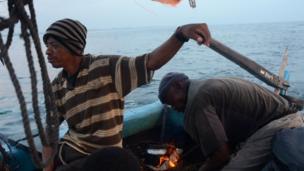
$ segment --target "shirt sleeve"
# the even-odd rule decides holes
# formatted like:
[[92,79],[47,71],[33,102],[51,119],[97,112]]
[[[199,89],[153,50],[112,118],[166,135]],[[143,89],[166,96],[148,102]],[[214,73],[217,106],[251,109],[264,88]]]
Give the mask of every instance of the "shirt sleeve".
[[197,109],[195,110],[194,117],[194,122],[196,132],[197,140],[200,145],[203,154],[207,157],[211,155],[214,152],[222,145],[228,141],[224,128],[213,106],[209,105],[204,107],[197,106]]
[[125,57],[121,56],[117,58],[113,58],[112,63],[111,61],[112,74],[116,90],[122,97],[126,96],[129,93],[136,88],[142,85],[149,83],[151,80],[154,72],[147,69],[146,65],[148,58],[148,54],[146,54],[136,57]]

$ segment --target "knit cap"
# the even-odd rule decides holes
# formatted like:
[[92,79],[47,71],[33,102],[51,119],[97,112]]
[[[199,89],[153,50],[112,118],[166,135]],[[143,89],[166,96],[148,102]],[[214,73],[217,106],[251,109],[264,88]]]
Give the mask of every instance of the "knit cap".
[[85,26],[83,24],[76,20],[66,18],[66,19],[59,20],[50,25],[43,37],[44,44],[45,43],[47,43],[47,40],[50,36],[58,41],[75,55],[82,55],[86,44],[86,36],[87,30]]

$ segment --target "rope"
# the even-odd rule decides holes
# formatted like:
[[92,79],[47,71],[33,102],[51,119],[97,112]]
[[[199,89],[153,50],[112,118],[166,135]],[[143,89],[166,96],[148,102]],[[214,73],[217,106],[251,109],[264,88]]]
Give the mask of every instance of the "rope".
[[27,25],[30,32],[32,36],[39,62],[41,68],[41,72],[43,81],[43,87],[45,98],[45,102],[47,114],[47,126],[51,126],[47,128],[48,134],[50,134],[52,140],[53,138],[52,142],[57,142],[58,140],[58,117],[54,115],[58,114],[55,104],[54,105],[55,99],[54,95],[52,92],[50,81],[48,75],[47,68],[44,60],[44,56],[41,49],[40,38],[39,40],[38,30],[33,27],[37,24],[33,24],[31,20],[29,19],[27,14],[22,3],[22,0],[20,0],[16,2],[17,7],[20,14],[21,19],[20,21],[25,23]]
[[[9,29],[6,42],[4,45],[1,33],[0,34],[0,59],[5,65],[7,69],[14,87],[20,107],[23,124],[26,137],[32,156],[34,162],[38,168],[45,167],[54,157],[57,147],[59,128],[58,113],[55,104],[55,98],[51,88],[51,84],[48,75],[43,53],[42,54],[41,45],[39,37],[34,6],[32,0],[8,0],[8,4],[9,18],[7,19],[0,17],[0,30]],[[21,24],[21,36],[24,40],[24,43],[31,81],[32,99],[32,106],[35,120],[38,130],[41,142],[43,146],[51,146],[54,148],[54,152],[50,159],[43,161],[39,156],[34,141],[30,125],[28,112],[23,92],[8,53],[8,50],[13,40],[14,26],[19,20]],[[38,59],[43,83],[43,89],[46,112],[46,134],[41,119],[41,114],[39,108],[37,85],[37,78],[34,65],[32,52],[31,51],[31,39],[33,41]],[[30,17],[25,9],[25,5],[28,5]]]
[[37,80],[34,66],[33,57],[31,51],[30,41],[28,33],[24,25],[25,24],[21,24],[22,31],[21,35],[24,40],[25,44],[26,55],[28,63],[30,75],[31,75],[31,79],[32,97],[32,103],[34,114],[35,120],[37,125],[41,140],[42,144],[48,144],[46,137],[41,120],[39,107],[38,104],[37,82]]

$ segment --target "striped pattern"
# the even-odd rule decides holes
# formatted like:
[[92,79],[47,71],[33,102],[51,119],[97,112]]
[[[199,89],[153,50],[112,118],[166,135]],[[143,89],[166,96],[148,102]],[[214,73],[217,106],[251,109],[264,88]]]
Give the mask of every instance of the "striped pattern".
[[46,30],[46,32],[43,37],[44,42],[46,43],[49,36],[50,37],[51,36],[57,40],[73,53],[77,55],[82,55],[86,44],[86,36],[87,30],[85,26],[78,21],[77,20],[67,19],[63,19],[55,22]]
[[75,86],[72,90],[67,90],[67,80],[62,72],[57,77],[53,82],[53,90],[57,99],[56,104],[61,115],[68,122],[69,130],[63,138],[63,142],[74,148],[78,151],[85,154],[89,154],[97,149],[109,146],[122,146],[123,108],[124,110],[124,96],[137,87],[148,83],[151,79],[153,72],[147,71],[146,66],[147,55],[143,55],[135,58],[116,56],[102,56],[94,57],[90,55],[86,55],[82,62]]

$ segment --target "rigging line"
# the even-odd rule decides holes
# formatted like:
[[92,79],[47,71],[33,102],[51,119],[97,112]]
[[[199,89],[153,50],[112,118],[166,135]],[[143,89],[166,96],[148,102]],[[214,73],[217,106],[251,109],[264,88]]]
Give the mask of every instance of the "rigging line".
[[[7,69],[9,73],[10,77],[15,89],[16,94],[18,98],[20,110],[21,110],[22,120],[24,124],[23,126],[24,126],[25,133],[27,137],[32,137],[32,133],[30,127],[28,113],[27,109],[23,92],[21,88],[21,86],[16,74],[13,66],[6,50],[4,50],[4,61]],[[30,147],[34,147],[32,142],[29,141],[29,143]],[[2,37],[0,37],[0,44],[3,44]],[[29,140],[31,140],[30,138]]]
[[29,36],[28,30],[27,32],[26,27],[22,21],[21,23],[21,31],[22,29],[21,35],[24,40],[25,50],[29,68],[29,72],[31,76],[31,80],[32,96],[32,106],[34,111],[34,115],[36,123],[40,136],[41,141],[43,145],[49,144],[47,143],[47,139],[44,130],[43,125],[41,121],[41,114],[39,108],[38,101],[37,82],[37,77],[35,71],[34,63],[32,54],[31,50],[31,46]]
[[[51,142],[50,144],[53,148],[57,149],[58,135],[58,123],[57,110],[54,103],[54,95],[52,92],[49,77],[48,79],[47,71],[40,43],[35,15],[35,12],[32,0],[25,0],[25,3],[21,0],[17,1],[12,0],[8,0],[9,19],[0,18],[0,29],[9,28],[7,39],[5,45],[3,42],[2,37],[0,32],[0,58],[6,66],[6,67],[9,72],[9,74],[15,88],[16,95],[17,95],[21,112],[24,129],[31,154],[34,162],[36,166],[40,168],[46,166],[54,157],[55,153],[53,153],[51,157],[45,161],[40,162],[41,158],[38,156],[29,122],[29,118],[24,96],[19,82],[15,73],[14,68],[11,62],[8,54],[8,50],[12,42],[13,35],[15,24],[16,22],[20,21],[21,23],[23,37],[27,45],[25,45],[27,53],[27,57],[31,58],[28,59],[30,70],[34,71],[34,68],[30,66],[33,64],[32,59],[30,47],[30,42],[28,32],[29,30],[32,39],[34,43],[36,52],[38,57],[41,70],[45,100],[47,115],[47,128],[50,127],[48,137]],[[32,96],[35,96],[33,102],[35,104],[33,107],[34,109],[36,123],[39,128],[40,126],[40,132],[44,132],[42,126],[39,109],[35,111],[38,107],[37,98],[37,92],[32,91]],[[30,14],[30,17],[25,9],[25,5],[29,4]],[[32,72],[31,72],[32,86],[36,85]],[[40,136],[44,136],[41,133]],[[43,141],[45,140],[41,140],[44,145]],[[46,139],[41,137],[39,138]],[[34,86],[34,90],[36,87]]]
[[[54,103],[55,102],[55,98],[51,88],[51,84],[47,73],[47,68],[45,63],[44,56],[42,52],[41,47],[39,36],[36,29],[35,30],[36,21],[31,20],[27,14],[27,13],[24,8],[24,4],[20,4],[20,1],[17,1],[16,4],[21,17],[20,20],[21,22],[25,22],[31,34],[33,40],[41,70],[41,73],[43,81],[43,88],[44,92],[46,109],[47,115],[46,122],[47,120],[47,127],[46,129],[50,139],[50,144],[54,144],[54,148],[57,148],[58,136],[59,123],[57,114],[58,114],[57,108],[56,107]],[[35,15],[34,13],[31,13],[31,18],[34,19]],[[30,10],[30,12],[34,12],[34,8],[33,10]]]
[[[27,137],[25,137],[21,138],[13,141],[17,144],[20,143],[20,142],[28,140],[27,139]],[[39,133],[35,133],[37,134],[33,134],[32,137],[34,138],[39,136]]]
[[[32,137],[32,133],[30,125],[27,111],[23,112],[22,111],[22,115],[24,126],[24,130],[26,135],[28,139],[27,140],[32,157],[32,158],[34,162],[37,167],[42,168],[44,165],[44,163],[42,163],[37,151],[37,149],[34,141]],[[20,22],[24,22],[24,5],[22,1],[16,1],[15,3],[15,7],[17,11],[20,21]],[[20,92],[16,95],[22,97],[22,101],[20,103],[25,103],[24,100],[23,92],[20,89]],[[16,89],[16,85],[20,87],[19,82],[15,82],[19,84],[14,85]],[[24,105],[25,107],[23,108],[26,108],[26,104],[22,104],[22,106]],[[18,94],[21,93],[23,94]],[[18,98],[19,100],[19,97]]]
[[137,5],[143,9],[151,14],[155,15],[156,17],[157,15],[158,14],[153,11],[147,8],[141,4],[136,0],[133,0],[135,3]]
[[[38,34],[34,24],[32,23],[36,21],[34,21],[30,20],[29,16],[28,16],[23,4],[22,1],[17,1],[15,5],[16,5],[20,19],[21,22],[26,25],[30,32],[33,39],[38,58],[39,58],[39,63],[43,72],[44,69],[46,75],[43,74],[44,78],[43,76],[44,87],[46,83],[47,85],[47,91],[43,94],[47,94],[50,95],[46,97],[46,103],[48,102],[50,106],[52,111],[49,110],[50,114],[50,115],[54,116],[50,119],[54,121],[55,122],[49,122],[55,125],[51,125],[47,124],[47,126],[49,126],[54,130],[51,130],[49,135],[51,140],[51,142],[57,142],[58,140],[58,125],[57,110],[55,107],[54,100],[54,96],[51,90],[50,82],[48,77],[47,72],[44,61],[44,59],[41,64],[41,58],[43,58],[43,54],[41,50],[41,47]],[[40,162],[35,145],[33,141],[32,136],[27,136],[29,137],[28,142],[31,148],[30,148],[34,162],[37,166],[41,168],[47,165],[53,158],[55,154],[54,152],[51,157],[45,161]],[[57,143],[54,144],[55,152],[57,147]]]

